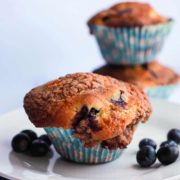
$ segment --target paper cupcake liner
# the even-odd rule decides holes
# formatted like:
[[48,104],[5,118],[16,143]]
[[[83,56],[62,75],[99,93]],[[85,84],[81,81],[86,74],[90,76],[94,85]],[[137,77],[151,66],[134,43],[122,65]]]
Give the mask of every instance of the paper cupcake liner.
[[85,148],[79,139],[72,136],[73,132],[71,129],[64,130],[63,128],[44,128],[52,142],[56,150],[60,155],[66,159],[80,163],[87,163],[91,164],[104,163],[115,160],[116,159],[119,157],[123,150],[118,148],[117,150],[113,150],[105,149],[100,146],[100,144],[92,148]]
[[175,90],[178,85],[166,85],[162,86],[154,87],[150,88],[146,88],[145,91],[148,96],[148,97],[152,98],[165,99],[169,98],[170,96],[170,94],[171,96],[174,90]]
[[162,48],[164,41],[171,29],[173,24],[173,20],[169,20],[167,23],[155,25],[141,27],[127,28],[112,28],[98,25],[94,25],[90,27],[93,35],[94,34],[99,45],[100,50],[104,59],[106,60],[108,64],[125,65],[132,65],[141,64],[153,61]]

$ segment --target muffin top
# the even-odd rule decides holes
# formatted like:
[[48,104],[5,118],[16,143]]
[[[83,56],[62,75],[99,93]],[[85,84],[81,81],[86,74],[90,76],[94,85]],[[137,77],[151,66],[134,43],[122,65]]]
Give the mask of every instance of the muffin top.
[[121,135],[129,125],[137,124],[140,121],[145,122],[149,117],[151,113],[151,106],[144,92],[136,86],[123,82],[117,80],[113,78],[91,73],[76,73],[74,74],[70,74],[35,88],[28,93],[26,95],[24,99],[24,108],[32,123],[38,127],[54,127],[58,128],[61,127],[65,129],[70,128],[74,129],[74,135],[83,141],[88,146],[92,146],[103,141]]
[[123,2],[125,3],[120,3],[113,6],[106,10],[104,10],[100,12],[91,18],[88,22],[88,26],[95,25],[102,25],[110,27],[132,27],[148,25],[152,25],[166,22],[168,19],[158,14],[149,4],[137,2]]
[[117,79],[132,83],[137,85],[141,87],[142,88],[150,87],[154,87],[164,85],[170,85],[178,83],[180,80],[180,76],[172,70],[171,69],[160,64],[156,61],[154,61],[147,64],[134,66],[120,66],[106,65],[94,70],[94,72],[99,74],[111,76]]

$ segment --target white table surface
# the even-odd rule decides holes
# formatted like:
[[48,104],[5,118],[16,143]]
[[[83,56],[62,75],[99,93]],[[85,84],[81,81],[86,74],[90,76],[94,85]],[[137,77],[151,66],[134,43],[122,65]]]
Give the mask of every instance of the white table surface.
[[[0,83],[0,113],[4,113],[22,105],[24,94],[33,87],[37,85],[58,77],[67,73],[87,71],[90,71],[104,63],[93,37],[89,35],[88,29],[86,25],[86,22],[89,17],[100,9],[107,7],[117,1],[113,0],[93,0],[89,1],[79,0],[25,0],[27,1],[21,0],[0,0]],[[180,56],[179,52],[180,42],[179,34],[180,30],[180,9],[179,11],[180,1],[176,0],[172,1],[156,0],[149,1],[161,13],[176,19],[176,23],[164,46],[163,50],[158,57],[160,62],[173,68],[180,73]],[[180,87],[172,95],[169,100],[180,103]]]

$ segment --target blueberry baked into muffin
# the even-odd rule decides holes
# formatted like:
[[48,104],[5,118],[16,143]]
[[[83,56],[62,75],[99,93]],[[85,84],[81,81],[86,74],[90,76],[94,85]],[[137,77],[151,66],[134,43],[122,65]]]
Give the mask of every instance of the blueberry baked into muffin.
[[93,71],[96,73],[103,75],[107,75],[115,78],[120,80],[135,84],[144,89],[150,96],[155,97],[168,97],[170,90],[174,89],[179,83],[180,82],[180,78],[179,74],[178,74],[171,69],[163,65],[156,61],[153,61],[153,62],[142,65],[130,66],[121,66],[105,65]]
[[95,163],[106,162],[115,159],[120,155],[119,150],[127,147],[127,145],[131,142],[133,134],[138,123],[147,121],[151,113],[151,106],[144,92],[136,86],[123,82],[117,80],[113,78],[91,73],[77,73],[64,76],[33,89],[28,93],[26,95],[24,99],[24,107],[27,114],[32,123],[37,127],[43,127],[46,131],[54,144],[57,151],[65,158],[78,162]]
[[98,43],[103,57],[107,62],[108,64],[129,65],[142,64],[148,62],[153,61],[162,48],[165,39],[168,34],[169,33],[173,23],[172,19],[161,15],[152,7],[149,4],[137,2],[123,2],[113,6],[94,15],[88,22],[88,26],[91,34],[95,35],[96,39]]

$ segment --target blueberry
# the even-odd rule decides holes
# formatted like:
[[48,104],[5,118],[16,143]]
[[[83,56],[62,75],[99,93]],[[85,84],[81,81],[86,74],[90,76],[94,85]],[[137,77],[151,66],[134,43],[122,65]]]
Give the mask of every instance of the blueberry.
[[20,132],[23,133],[24,133],[28,135],[31,140],[31,142],[36,139],[37,139],[37,135],[34,131],[27,129]]
[[171,140],[168,140],[163,142],[160,144],[160,147],[175,146],[177,146],[177,143],[176,142]]
[[99,126],[98,121],[97,121],[95,116],[92,116],[88,118],[89,124],[90,129],[95,132],[100,131],[102,128]]
[[89,127],[90,127],[92,131],[99,131],[103,128],[100,127],[96,118],[96,116],[99,112],[100,111],[94,108],[91,108],[89,113],[87,119],[89,123]]
[[48,136],[49,135],[44,134],[42,135],[38,138],[44,141],[50,146],[52,143]]
[[124,91],[120,90],[120,95],[118,99],[119,100],[111,100],[112,103],[116,105],[123,106],[127,105],[127,101],[126,103],[122,96],[124,93]]
[[157,146],[157,145],[155,141],[151,139],[147,138],[143,139],[142,139],[139,144],[139,148],[141,149],[143,147],[148,145],[154,148],[155,150]]
[[141,167],[148,167],[155,163],[156,159],[156,154],[155,149],[151,146],[148,145],[143,147],[137,152],[136,159],[138,163]]
[[33,156],[39,157],[37,156],[41,157],[39,156],[44,156],[48,153],[49,149],[49,147],[47,143],[40,139],[37,139],[33,141],[30,148],[30,154]]
[[108,16],[104,16],[102,19],[102,21],[106,21],[110,19],[109,18]]
[[72,128],[76,128],[77,125],[78,127],[78,125],[82,120],[87,118],[89,110],[87,106],[84,105],[79,112],[77,112],[73,120],[72,126],[74,127]]
[[96,116],[97,112],[98,114],[99,112],[100,111],[95,108],[91,108],[89,112],[88,117],[95,116]]
[[20,133],[16,135],[15,135],[12,140],[11,144],[13,149],[15,152],[20,152],[18,153],[23,152],[27,152],[31,144],[31,141],[28,135],[24,133]]
[[173,140],[174,141],[178,144],[180,144],[180,129],[171,129],[168,133],[167,137],[169,141],[170,140]]
[[175,162],[179,155],[179,153],[178,146],[166,146],[162,147],[158,150],[157,155],[158,160],[164,165],[167,165],[172,163]]

